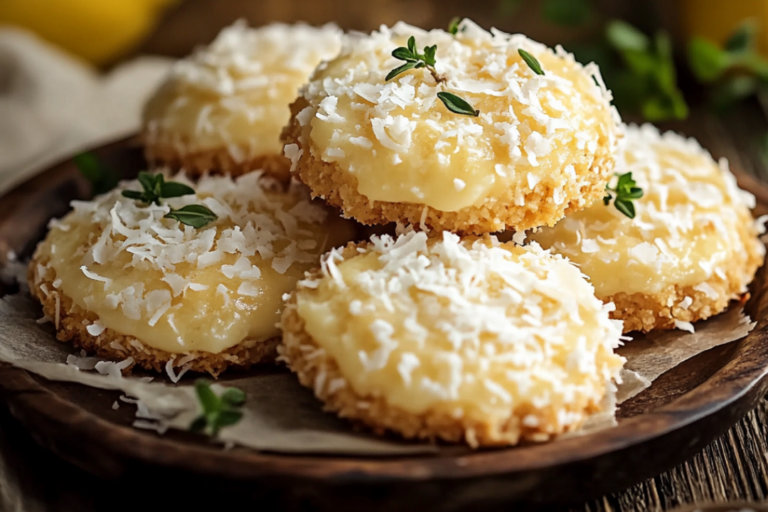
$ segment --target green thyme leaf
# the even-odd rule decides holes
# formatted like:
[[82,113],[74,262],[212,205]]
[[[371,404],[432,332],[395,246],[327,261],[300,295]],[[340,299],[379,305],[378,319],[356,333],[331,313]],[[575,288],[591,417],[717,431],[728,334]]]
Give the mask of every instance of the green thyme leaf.
[[459,26],[462,19],[463,18],[457,17],[453,17],[450,21],[448,27],[448,32],[453,35],[457,34],[459,30]]
[[416,56],[408,49],[403,47],[398,47],[392,51],[392,56],[400,60],[408,61],[412,61],[414,62],[418,60]]
[[397,68],[396,68],[389,72],[384,81],[389,81],[402,73],[414,68],[418,63],[411,61]]
[[195,391],[202,413],[190,425],[189,430],[200,433],[204,432],[214,436],[224,427],[234,425],[242,419],[243,414],[240,408],[245,402],[246,398],[244,391],[235,388],[227,388],[219,397],[213,390],[207,381],[200,379],[195,382]]
[[207,421],[205,417],[201,415],[194,420],[190,426],[189,430],[196,433],[201,433],[206,429]]
[[614,202],[615,208],[632,220],[635,216],[635,211],[633,203],[629,201],[620,200],[617,198]]
[[730,64],[730,60],[728,54],[722,50],[715,44],[708,40],[700,37],[693,37],[688,44],[688,61],[691,69],[695,77],[700,81],[706,83],[714,81],[720,77]]
[[242,418],[242,412],[238,411],[228,410],[224,410],[219,413],[217,420],[217,428],[215,432],[217,433],[220,428],[233,425],[239,422]]
[[164,180],[162,174],[154,174],[144,171],[143,171],[138,174],[137,180],[141,185],[144,190],[145,195],[150,196],[156,199],[158,198],[155,192],[157,185],[160,180]]
[[[176,182],[166,182],[162,173],[154,174],[147,172],[140,172],[137,179],[144,190],[142,191],[126,190],[122,191],[122,195],[127,198],[141,201],[148,204],[154,203],[161,204],[161,199],[166,199],[190,195],[195,193],[194,189],[184,184]],[[200,228],[217,219],[216,215],[207,207],[200,205],[188,205],[178,209],[172,209],[164,217],[173,219],[196,228]]]
[[131,199],[144,201],[144,195],[142,192],[131,190],[123,190],[122,192],[122,196]]
[[208,382],[203,379],[199,379],[194,384],[196,394],[199,402],[204,413],[209,413],[217,411],[220,407],[220,401]]
[[518,52],[523,59],[532,71],[538,75],[545,75],[538,60],[534,57],[528,52],[522,49],[519,49]]
[[407,48],[413,55],[417,55],[416,47],[415,38],[414,36],[410,36],[408,40],[407,47]]
[[728,38],[724,45],[724,49],[729,52],[736,53],[746,52],[753,49],[758,26],[753,19],[748,19],[743,22]]
[[72,159],[79,171],[91,184],[93,194],[97,195],[105,193],[111,190],[117,186],[118,180],[117,176],[101,162],[95,154],[87,152],[76,156]]
[[165,198],[171,198],[180,197],[186,195],[190,195],[195,193],[194,189],[184,184],[175,182],[162,182],[160,188],[160,197]]
[[241,390],[237,388],[229,388],[224,391],[221,397],[222,401],[229,406],[240,406],[245,402],[246,398],[246,394]]
[[436,63],[435,54],[436,56],[437,45],[432,46],[424,48],[424,62],[429,66],[434,66]]
[[636,182],[632,178],[632,172],[619,175],[615,188],[611,188],[606,184],[606,195],[602,200],[607,207],[612,199],[615,208],[630,219],[635,218],[635,209],[633,201],[643,197],[643,190],[636,186]]
[[191,226],[198,229],[217,219],[217,216],[209,209],[202,205],[188,205],[178,209],[172,209],[169,213],[165,215],[165,218],[170,218],[178,221],[183,224]]
[[437,97],[443,102],[447,109],[454,113],[464,115],[476,117],[479,115],[480,111],[475,109],[465,100],[451,93],[445,91],[437,93]]
[[446,80],[435,71],[437,45],[424,47],[424,54],[419,54],[416,49],[416,44],[415,39],[412,35],[408,40],[407,47],[399,47],[394,49],[391,54],[395,58],[399,60],[405,61],[405,63],[389,72],[384,81],[388,81],[405,72],[411,69],[427,68],[437,83],[442,82]]

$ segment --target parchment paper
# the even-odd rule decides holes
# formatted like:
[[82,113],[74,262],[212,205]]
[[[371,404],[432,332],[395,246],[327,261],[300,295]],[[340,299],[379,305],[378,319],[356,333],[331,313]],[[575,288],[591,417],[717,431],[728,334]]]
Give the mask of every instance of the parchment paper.
[[678,330],[652,332],[646,335],[638,335],[616,351],[627,359],[622,375],[623,384],[619,386],[617,400],[619,404],[650,386],[653,381],[666,372],[697,355],[711,349],[744,337],[755,327],[756,322],[752,322],[740,305],[707,320],[695,324],[695,333]]
[[[123,378],[119,370],[131,362],[100,362],[77,356],[71,346],[55,341],[54,331],[50,323],[40,321],[41,309],[29,296],[19,294],[0,299],[0,359],[49,379],[79,383],[98,388],[120,390],[133,399],[123,400],[137,405],[137,418],[133,426],[163,432],[169,428],[186,430],[200,411],[190,379],[186,379],[176,386],[145,378]],[[243,418],[238,424],[221,430],[218,440],[229,446],[236,445],[275,452],[300,453],[387,455],[430,453],[439,450],[434,444],[399,441],[356,431],[348,423],[322,411],[322,406],[307,389],[301,388],[294,376],[275,369],[246,377],[223,379],[213,387],[220,393],[226,386],[239,387],[248,395]],[[609,393],[604,401],[603,410],[590,418],[576,436],[615,425],[615,404],[639,393],[661,374],[697,354],[745,336],[754,326],[738,307],[724,314],[696,325],[696,332],[671,331],[630,341],[619,351],[628,361],[615,394]],[[96,370],[87,372],[79,367]]]

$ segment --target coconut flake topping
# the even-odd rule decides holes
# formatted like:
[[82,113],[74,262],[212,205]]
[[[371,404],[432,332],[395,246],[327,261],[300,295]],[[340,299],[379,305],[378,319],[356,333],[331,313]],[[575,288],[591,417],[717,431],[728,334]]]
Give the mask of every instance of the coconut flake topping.
[[330,24],[317,28],[302,24],[290,25],[277,23],[258,28],[250,28],[241,20],[223,29],[212,43],[175,64],[168,79],[149,102],[144,114],[145,134],[150,143],[172,144],[181,153],[224,146],[235,162],[269,153],[280,153],[279,135],[289,116],[288,104],[297,96],[300,87],[319,63],[336,55],[341,45],[341,30]]
[[525,247],[499,243],[494,237],[461,239],[451,232],[430,240],[425,233],[411,231],[397,237],[372,237],[370,244],[353,254],[335,249],[323,258],[322,272],[315,280],[300,283],[296,304],[308,334],[334,361],[359,395],[385,396],[388,401],[414,413],[441,406],[508,416],[517,407],[529,407],[533,413],[568,404],[578,409],[590,401],[600,402],[608,381],[616,378],[622,360],[612,352],[620,343],[622,322],[609,319],[610,305],[602,305],[580,273],[562,257],[551,255],[535,244]]
[[[611,154],[620,134],[618,113],[610,105],[611,98],[594,64],[584,67],[559,47],[555,51],[522,35],[511,35],[495,30],[488,32],[466,19],[455,36],[441,30],[425,31],[401,22],[369,34],[352,34],[346,37],[340,56],[320,66],[302,92],[309,105],[295,117],[313,142],[309,146],[323,161],[336,162],[357,177],[361,193],[375,200],[418,202],[443,211],[453,211],[478,202],[507,183],[530,193],[541,182],[553,187],[562,177],[580,183],[595,180],[594,171],[589,172],[598,151]],[[438,84],[426,69],[410,70],[387,82],[384,77],[401,62],[390,55],[394,48],[403,45],[409,36],[414,36],[418,46],[437,45],[436,70],[446,81]],[[451,114],[435,96],[439,91],[452,91],[481,111],[478,117]],[[517,53],[523,48],[540,59],[547,72],[540,76],[531,71]],[[433,195],[428,188],[413,181],[423,174],[426,180],[444,180],[456,193],[446,194],[445,187],[436,187]],[[482,168],[470,182],[468,173],[445,172],[450,168]],[[386,186],[375,178],[392,174]],[[391,167],[386,174],[379,171],[384,165]],[[580,172],[573,173],[573,162]]]
[[[751,194],[739,189],[725,161],[717,162],[693,139],[687,139],[672,132],[661,133],[651,124],[640,126],[629,126],[617,173],[632,172],[632,177],[644,191],[644,197],[635,201],[636,217],[631,219],[598,201],[587,209],[570,215],[552,228],[545,228],[531,237],[548,248],[571,259],[591,278],[599,297],[607,297],[616,293],[658,293],[668,285],[689,286],[721,275],[727,268],[740,268],[748,256],[764,255],[766,249],[759,241],[748,209],[754,206],[755,200]],[[745,276],[745,287],[751,276]],[[719,295],[712,290],[715,299]]]

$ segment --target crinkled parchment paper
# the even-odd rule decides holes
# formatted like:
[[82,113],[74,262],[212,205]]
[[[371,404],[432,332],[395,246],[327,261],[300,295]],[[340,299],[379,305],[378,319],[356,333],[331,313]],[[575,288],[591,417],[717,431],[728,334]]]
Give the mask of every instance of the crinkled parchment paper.
[[[137,419],[133,426],[164,432],[168,428],[186,430],[200,410],[189,380],[176,386],[143,378],[123,378],[120,373],[121,363],[105,362],[73,356],[71,346],[55,341],[52,325],[38,322],[42,309],[26,295],[14,295],[0,299],[0,359],[52,380],[75,382],[98,388],[118,390],[133,398],[137,405]],[[221,442],[274,452],[383,455],[430,453],[438,449],[435,445],[392,440],[356,431],[343,421],[322,411],[321,405],[308,390],[301,387],[293,375],[276,371],[241,378],[223,379],[216,386],[235,386],[247,393],[243,419],[236,425],[223,429],[218,436]],[[705,322],[696,323],[696,333],[673,331],[639,337],[618,350],[628,361],[616,394],[607,396],[603,409],[585,424],[580,433],[586,433],[615,425],[615,403],[620,403],[647,388],[654,379],[683,361],[712,348],[744,337],[754,326],[738,307]],[[79,368],[94,368],[98,371],[86,371]]]

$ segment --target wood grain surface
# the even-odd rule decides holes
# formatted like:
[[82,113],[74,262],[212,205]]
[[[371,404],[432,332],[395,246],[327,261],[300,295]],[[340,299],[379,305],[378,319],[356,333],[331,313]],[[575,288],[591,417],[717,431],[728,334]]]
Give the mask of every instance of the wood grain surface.
[[[197,492],[172,475],[157,474],[160,483],[175,491],[160,495],[142,496],[126,486],[124,482],[105,481],[68,465],[36,446],[30,436],[4,411],[0,416],[0,511],[95,511],[167,509],[171,506],[184,506],[194,510],[211,507],[221,508],[229,500],[226,492],[215,495]],[[765,500],[768,493],[768,426],[768,403],[764,399],[759,405],[726,434],[684,463],[667,472],[624,491],[572,508],[572,510],[671,510],[679,505],[734,500]],[[762,179],[766,179],[765,166],[760,157],[757,137],[767,131],[765,117],[757,104],[725,119],[716,119],[706,114],[695,114],[687,124],[673,127],[690,135],[695,135],[717,156],[729,157],[734,166]],[[683,446],[677,444],[657,448],[676,451],[684,450]],[[296,509],[304,510],[300,500],[296,500]]]

